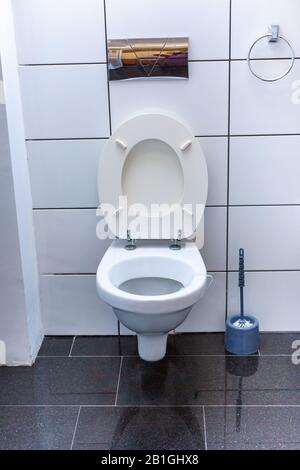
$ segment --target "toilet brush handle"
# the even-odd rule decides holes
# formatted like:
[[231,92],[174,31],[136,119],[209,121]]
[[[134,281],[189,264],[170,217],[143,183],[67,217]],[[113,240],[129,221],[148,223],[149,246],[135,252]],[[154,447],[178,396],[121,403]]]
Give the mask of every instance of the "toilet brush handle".
[[239,250],[239,287],[244,287],[245,285],[244,267],[244,250],[245,249],[241,248]]
[[241,248],[239,250],[239,278],[240,298],[240,312],[242,317],[244,314],[244,300],[243,289],[245,285],[244,266],[244,250],[245,249]]

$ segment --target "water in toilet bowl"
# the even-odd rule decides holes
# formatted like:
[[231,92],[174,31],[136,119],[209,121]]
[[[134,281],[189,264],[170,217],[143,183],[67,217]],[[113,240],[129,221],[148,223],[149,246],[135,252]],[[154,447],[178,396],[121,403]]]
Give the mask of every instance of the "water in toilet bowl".
[[164,295],[173,293],[178,291],[183,288],[183,284],[180,282],[172,279],[157,277],[144,277],[140,278],[134,278],[126,281],[122,283],[119,287],[119,289],[132,294],[139,295]]

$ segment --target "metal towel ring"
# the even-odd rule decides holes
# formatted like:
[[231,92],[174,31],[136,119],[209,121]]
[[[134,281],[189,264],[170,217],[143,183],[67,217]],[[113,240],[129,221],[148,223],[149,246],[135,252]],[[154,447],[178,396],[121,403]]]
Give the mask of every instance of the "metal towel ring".
[[[290,72],[294,65],[295,61],[295,54],[293,49],[289,41],[285,38],[279,34],[279,25],[270,25],[271,32],[260,37],[254,41],[249,50],[247,60],[249,68],[252,74],[257,78],[263,81],[268,82],[272,82],[280,80],[284,77]],[[252,67],[251,60],[251,53],[254,47],[260,40],[265,38],[269,38],[269,42],[276,42],[280,39],[286,43],[290,49],[291,53],[291,61],[289,65],[288,69],[281,74],[277,76],[272,78],[268,78],[262,77],[257,74]]]

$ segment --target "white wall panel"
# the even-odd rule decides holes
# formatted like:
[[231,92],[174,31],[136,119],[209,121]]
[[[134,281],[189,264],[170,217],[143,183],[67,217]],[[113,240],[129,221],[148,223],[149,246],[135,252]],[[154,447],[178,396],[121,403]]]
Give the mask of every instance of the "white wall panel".
[[25,129],[27,139],[42,139],[107,137],[109,132],[108,96],[107,89],[107,71],[105,65],[58,65],[56,66],[21,66],[19,69],[22,93]]
[[230,204],[238,205],[273,204],[300,204],[300,136],[260,136],[258,137],[235,137],[231,138],[230,149]]
[[[189,66],[190,76],[189,80],[171,80],[110,82],[108,97],[106,64],[98,64],[106,60],[103,0],[13,0],[19,64],[45,64],[19,66],[33,203],[34,216],[40,272],[51,274],[42,276],[42,303],[48,334],[115,334],[116,322],[108,307],[101,305],[95,290],[93,273],[110,241],[98,241],[95,232],[97,220],[94,208],[98,203],[96,182],[98,159],[106,139],[110,134],[109,107],[113,130],[132,114],[163,111],[177,117],[188,125],[199,139],[207,160],[209,179],[208,206],[205,212],[205,239],[202,255],[208,270],[215,272],[215,282],[181,327],[181,331],[220,331],[224,328],[226,269],[237,270],[238,247],[246,248],[246,269],[264,271],[249,274],[249,308],[258,313],[263,330],[300,329],[295,314],[297,302],[296,287],[299,274],[290,270],[300,269],[300,192],[298,183],[300,179],[300,112],[298,82],[300,74],[300,59],[297,59],[292,72],[282,80],[272,83],[261,82],[250,74],[246,60],[231,61],[231,92],[229,96],[229,0],[126,0],[106,0],[107,38],[188,36],[190,45]],[[300,41],[298,21],[300,10],[300,0],[232,0],[232,33],[231,50],[233,59],[246,59],[250,45],[259,36],[265,33],[270,23],[279,23],[282,34],[290,40],[300,58]],[[264,40],[253,53],[260,58],[280,58],[288,56],[282,43],[270,44]],[[263,75],[279,74],[287,64],[285,60],[259,60],[253,64]],[[229,310],[237,308],[236,274],[229,274],[230,287]],[[229,171],[227,167],[228,157],[228,111],[229,103],[231,112]],[[227,188],[232,206],[229,210],[228,254],[226,253],[227,237]],[[288,312],[286,326],[279,314],[284,309]],[[86,318],[81,316],[85,303],[88,307]],[[281,283],[291,284],[280,291]],[[284,272],[265,272],[268,270],[288,270]],[[98,307],[103,315],[99,321]],[[272,308],[276,314],[272,321]]]
[[[268,26],[271,24],[280,24],[280,33],[290,41],[295,51],[296,56],[300,57],[300,42],[299,27],[300,5],[299,0],[232,0],[232,57],[236,59],[242,59],[247,57],[250,46],[256,39],[268,32]],[[266,39],[258,44],[253,51],[253,56],[266,58],[271,57],[289,57],[287,49],[282,41],[277,44],[269,44]]]
[[246,252],[246,269],[255,270],[279,270],[300,269],[300,206],[263,206],[261,207],[231,207],[229,214],[229,269],[237,269],[238,265],[238,251],[239,247],[243,247]]
[[[40,271],[42,273],[95,273],[101,258],[112,240],[100,240],[96,238],[96,225],[99,220],[94,209],[72,209],[62,210],[34,210],[34,216]],[[226,208],[214,208],[206,208],[205,223],[205,243],[202,253],[203,258],[208,270],[223,270],[225,266],[226,243]]]
[[94,275],[83,275],[79,276],[75,275],[43,275],[41,278],[41,299],[43,319],[45,334],[52,335],[113,335],[117,334],[117,321],[111,307],[100,300],[96,290],[96,281]]
[[[64,140],[28,141],[27,146],[33,201],[33,207],[40,208],[98,207],[97,185],[97,169],[100,156],[106,141],[105,139],[90,139],[86,140]],[[227,193],[227,138],[217,137],[199,139],[203,148],[208,166],[209,182],[208,205],[226,205]]]
[[[252,272],[246,274],[245,303],[245,311],[256,316],[260,324],[260,331],[300,331],[300,317],[299,313],[300,295],[299,291],[300,279],[300,272]],[[239,298],[238,277],[237,273],[229,273],[228,308],[229,314],[239,313]]]
[[97,169],[100,156],[106,141],[105,139],[90,139],[88,140],[64,140],[42,141],[28,141],[27,146],[33,202],[34,208],[47,208],[92,207],[98,207],[97,180]]
[[125,0],[108,0],[106,4],[107,18],[107,30],[108,38],[114,39],[121,38],[132,38],[172,37],[185,36],[189,37],[190,47],[190,59],[197,60],[227,59],[229,47],[229,0],[187,0],[183,2],[179,0]]
[[[292,71],[284,78],[276,82],[263,82],[252,75],[249,69],[246,61],[240,61],[232,62],[231,67],[231,133],[240,135],[259,134],[285,134],[300,133],[300,105],[293,102],[293,95],[299,99],[299,91],[295,95],[294,82],[300,77],[300,60],[296,60]],[[256,62],[256,70],[263,76],[275,76],[281,73],[288,65],[287,61],[278,60],[268,61],[261,60]]]
[[190,78],[186,80],[143,80],[115,81],[110,83],[110,96],[112,123],[113,129],[133,114],[160,111],[174,115],[188,124],[196,135],[223,135],[228,133],[228,62],[196,62],[190,63]]
[[212,271],[221,271],[226,269],[226,243],[227,211],[226,207],[208,207],[205,211],[204,222],[205,226],[204,245],[203,249],[201,251],[207,270]]
[[100,260],[110,243],[110,240],[99,240],[96,236],[96,225],[100,218],[96,216],[96,211],[93,209],[85,209],[71,210],[38,210],[34,211],[34,216],[40,272],[43,273],[95,273],[99,264]]
[[106,62],[106,53],[103,0],[13,0],[17,44],[18,48],[18,60],[20,64],[75,63]]
[[201,145],[206,159],[208,170],[208,192],[207,205],[227,205],[227,153],[228,142],[226,137],[204,137],[199,139]]
[[176,329],[176,332],[201,332],[224,331],[225,323],[225,313],[226,281],[226,273],[211,273],[213,277],[213,282],[204,296],[193,308],[191,312],[184,322]]

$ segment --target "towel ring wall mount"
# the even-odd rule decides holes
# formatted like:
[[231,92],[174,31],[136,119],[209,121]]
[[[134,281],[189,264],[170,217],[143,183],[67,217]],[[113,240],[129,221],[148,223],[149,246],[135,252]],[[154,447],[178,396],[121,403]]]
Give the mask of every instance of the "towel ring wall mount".
[[[294,65],[295,61],[295,54],[293,49],[289,41],[285,38],[279,34],[279,25],[270,25],[270,32],[266,34],[261,36],[253,42],[249,50],[247,60],[249,68],[252,74],[257,78],[263,81],[268,82],[272,82],[277,81],[283,78],[290,72]],[[281,74],[277,76],[269,78],[260,76],[252,67],[251,56],[252,51],[256,44],[264,38],[269,38],[269,42],[277,42],[281,40],[286,43],[289,48],[291,53],[290,62],[288,68]]]

